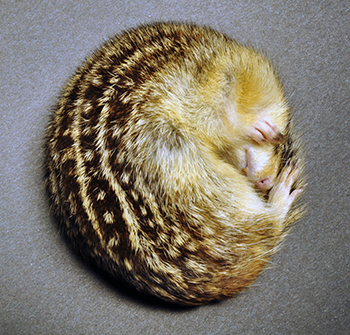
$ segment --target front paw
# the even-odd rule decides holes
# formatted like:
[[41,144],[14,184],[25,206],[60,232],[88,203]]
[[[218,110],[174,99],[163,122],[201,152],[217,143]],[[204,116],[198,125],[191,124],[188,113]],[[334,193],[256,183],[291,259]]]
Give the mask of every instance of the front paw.
[[249,137],[253,139],[256,143],[269,142],[275,144],[281,143],[284,139],[284,137],[279,131],[276,124],[267,118],[260,118],[256,124],[252,127],[248,133]]

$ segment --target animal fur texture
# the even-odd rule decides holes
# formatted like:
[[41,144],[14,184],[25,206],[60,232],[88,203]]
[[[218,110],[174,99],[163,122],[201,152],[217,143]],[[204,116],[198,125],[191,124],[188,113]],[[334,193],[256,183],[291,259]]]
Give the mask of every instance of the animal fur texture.
[[211,29],[193,25],[160,23],[137,28],[117,36],[88,58],[68,83],[60,99],[47,132],[48,184],[55,212],[61,219],[64,231],[78,250],[114,276],[122,278],[138,290],[178,304],[195,305],[232,296],[252,283],[264,267],[284,236],[285,229],[293,220],[297,212],[290,208],[303,189],[298,146],[292,136],[290,128],[290,114],[281,85],[269,61],[261,54]]

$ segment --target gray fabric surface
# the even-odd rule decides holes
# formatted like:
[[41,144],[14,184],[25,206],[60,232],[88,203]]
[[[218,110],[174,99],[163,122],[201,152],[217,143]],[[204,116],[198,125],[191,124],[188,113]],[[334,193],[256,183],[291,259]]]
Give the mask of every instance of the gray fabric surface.
[[[204,1],[198,0],[156,1],[68,0],[30,1],[0,1],[0,41],[1,165],[0,173],[1,221],[0,251],[1,255],[0,318],[0,334],[350,334],[350,265],[349,261],[350,241],[349,171],[350,161],[349,40],[350,22],[349,1],[242,1]],[[63,85],[83,59],[109,37],[122,30],[136,25],[161,20],[189,21],[209,25],[244,43],[248,42],[265,52],[277,67],[295,114],[295,120],[306,142],[308,186],[304,199],[309,209],[307,215],[295,225],[279,253],[274,257],[270,267],[247,291],[233,298],[219,303],[191,309],[180,309],[145,301],[112,284],[108,278],[88,267],[78,258],[58,232],[54,218],[49,214],[49,204],[44,185],[44,134],[52,106]]]

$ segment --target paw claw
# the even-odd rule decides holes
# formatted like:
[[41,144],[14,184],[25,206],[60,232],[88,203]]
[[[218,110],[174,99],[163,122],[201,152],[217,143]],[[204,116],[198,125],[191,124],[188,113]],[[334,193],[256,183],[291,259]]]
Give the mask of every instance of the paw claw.
[[279,131],[275,123],[264,118],[260,120],[259,120],[255,126],[251,130],[249,134],[252,139],[256,142],[259,143],[266,142],[266,141],[271,143],[274,144],[280,143],[284,140],[284,136]]
[[294,203],[297,198],[302,194],[305,188],[305,186],[303,186],[299,188],[294,190],[290,195],[291,201],[291,203]]

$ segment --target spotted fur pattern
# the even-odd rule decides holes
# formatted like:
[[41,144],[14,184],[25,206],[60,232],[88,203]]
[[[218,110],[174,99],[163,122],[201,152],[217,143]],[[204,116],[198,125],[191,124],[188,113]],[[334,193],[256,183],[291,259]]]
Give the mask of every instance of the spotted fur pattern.
[[[210,29],[189,25],[156,24],[138,28],[115,37],[87,60],[70,80],[59,101],[48,130],[48,188],[52,196],[53,208],[62,221],[62,227],[77,249],[116,277],[121,277],[137,289],[169,301],[187,305],[196,305],[231,296],[251,284],[262,270],[281,240],[286,226],[291,222],[294,212],[289,210],[290,206],[269,198],[269,193],[256,190],[254,186],[236,165],[237,148],[244,139],[245,123],[254,122],[255,113],[239,111],[242,122],[222,112],[229,100],[233,109],[240,109],[232,102],[243,101],[241,105],[246,105],[256,98],[256,90],[264,99],[259,102],[264,109],[271,105],[276,124],[282,129],[285,142],[273,145],[273,154],[278,156],[279,170],[284,170],[286,158],[296,158],[294,143],[288,130],[289,118],[281,87],[270,64],[263,56]],[[258,89],[238,90],[241,73],[256,81]],[[296,175],[294,185],[301,179]]]

